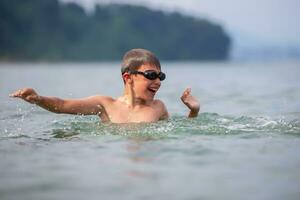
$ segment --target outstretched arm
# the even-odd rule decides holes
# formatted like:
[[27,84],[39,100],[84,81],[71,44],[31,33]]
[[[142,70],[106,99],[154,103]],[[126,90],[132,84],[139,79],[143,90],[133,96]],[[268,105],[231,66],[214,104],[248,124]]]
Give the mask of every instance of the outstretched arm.
[[94,96],[81,99],[62,99],[55,97],[47,97],[38,95],[32,88],[25,88],[17,91],[8,96],[13,97],[15,97],[20,98],[30,103],[35,104],[49,111],[56,113],[76,114],[83,115],[95,115],[99,114],[102,110],[102,99],[103,97],[98,96]]
[[190,109],[190,111],[188,115],[189,118],[197,117],[200,110],[200,104],[198,100],[193,96],[191,94],[191,88],[187,88],[183,93],[181,97],[182,102]]

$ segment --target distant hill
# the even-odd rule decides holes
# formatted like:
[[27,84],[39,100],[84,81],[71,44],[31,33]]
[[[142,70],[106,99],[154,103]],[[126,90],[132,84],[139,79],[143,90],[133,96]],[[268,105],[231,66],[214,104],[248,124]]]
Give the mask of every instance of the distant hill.
[[90,61],[113,60],[120,60],[125,52],[132,48],[145,48],[154,52],[160,59],[171,60],[223,60],[228,58],[231,41],[230,37],[226,34],[221,26],[202,19],[196,19],[191,17],[183,16],[177,13],[164,13],[160,11],[154,11],[144,7],[124,5],[98,5],[93,13],[87,14],[82,7],[73,3],[63,4],[55,0],[0,0],[0,60],[6,60],[35,61],[39,60],[58,61]]

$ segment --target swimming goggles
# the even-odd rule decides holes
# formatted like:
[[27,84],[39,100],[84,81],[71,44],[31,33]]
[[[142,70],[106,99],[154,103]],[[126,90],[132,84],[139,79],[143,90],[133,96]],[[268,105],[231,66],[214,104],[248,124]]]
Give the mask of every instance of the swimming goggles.
[[161,81],[165,80],[166,77],[165,73],[161,72],[157,73],[157,72],[152,70],[148,70],[144,72],[139,71],[129,70],[128,73],[133,74],[140,74],[144,76],[146,78],[150,80],[154,80],[158,78],[159,78],[160,82]]

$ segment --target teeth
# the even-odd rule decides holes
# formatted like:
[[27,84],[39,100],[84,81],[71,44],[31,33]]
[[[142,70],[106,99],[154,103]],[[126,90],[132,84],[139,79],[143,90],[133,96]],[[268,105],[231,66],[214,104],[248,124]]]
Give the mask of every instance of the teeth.
[[149,88],[150,91],[155,92],[158,90],[156,89]]

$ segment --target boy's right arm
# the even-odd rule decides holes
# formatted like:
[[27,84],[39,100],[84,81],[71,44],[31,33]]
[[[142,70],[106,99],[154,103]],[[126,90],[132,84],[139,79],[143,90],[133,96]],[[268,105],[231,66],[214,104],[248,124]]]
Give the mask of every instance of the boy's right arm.
[[10,97],[15,97],[20,98],[30,103],[35,104],[49,111],[56,113],[76,114],[81,115],[97,115],[102,112],[103,107],[102,106],[102,101],[104,97],[99,96],[95,96],[79,99],[62,99],[55,97],[46,97],[38,95],[32,88],[26,88],[19,90],[11,94]]

